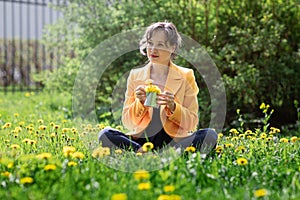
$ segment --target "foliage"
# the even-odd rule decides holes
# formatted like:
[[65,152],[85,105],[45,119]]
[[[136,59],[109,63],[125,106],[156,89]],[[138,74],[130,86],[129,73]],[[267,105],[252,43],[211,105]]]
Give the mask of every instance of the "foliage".
[[[299,48],[300,18],[299,6],[295,0],[287,1],[276,0],[256,1],[245,0],[241,1],[218,0],[206,1],[184,0],[168,1],[164,0],[143,2],[139,1],[124,1],[70,0],[68,5],[59,7],[64,14],[64,20],[51,27],[45,37],[45,43],[50,46],[54,46],[59,43],[73,49],[79,63],[67,58],[61,68],[65,68],[50,74],[50,79],[45,79],[47,88],[64,90],[71,93],[76,73],[84,59],[98,44],[114,35],[125,31],[147,26],[153,22],[166,20],[174,22],[180,32],[187,35],[202,45],[213,59],[221,72],[226,89],[228,106],[227,125],[231,123],[234,119],[236,107],[255,116],[261,115],[255,106],[260,102],[269,102],[279,112],[274,114],[282,123],[287,119],[289,123],[295,121],[295,117],[283,118],[293,107],[293,99],[299,99],[299,79],[300,71]],[[144,63],[146,59],[135,51],[122,56],[110,65],[102,76],[97,91],[97,110],[112,111],[109,107],[111,102],[111,92],[120,78],[134,67]],[[201,127],[207,127],[210,120],[211,99],[201,75],[196,73],[198,85],[200,86],[200,95],[199,93]],[[176,63],[183,66],[193,68],[189,63],[179,57]],[[63,33],[62,41],[53,40],[52,36],[58,33]],[[60,81],[68,79],[68,83]],[[116,41],[116,47],[121,44]],[[73,38],[73,40],[66,40],[66,38]]]
[[[107,150],[98,145],[97,134],[106,124],[102,122],[94,125],[83,121],[70,120],[64,109],[56,106],[64,104],[68,108],[66,95],[41,93],[20,93],[0,98],[0,176],[1,186],[0,195],[1,199],[136,199],[259,199],[300,199],[299,136],[283,137],[280,129],[268,126],[269,111],[261,105],[261,112],[266,113],[265,126],[251,130],[238,127],[219,134],[219,140],[218,145],[214,151],[207,155],[196,152],[191,148],[187,148],[184,154],[178,155],[171,147],[168,157],[164,158],[160,153],[153,151],[140,155],[131,151],[117,150]],[[122,127],[113,126],[122,131]]]

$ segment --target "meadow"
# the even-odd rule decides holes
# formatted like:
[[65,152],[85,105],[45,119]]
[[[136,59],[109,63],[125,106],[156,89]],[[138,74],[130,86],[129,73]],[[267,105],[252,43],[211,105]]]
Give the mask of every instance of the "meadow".
[[[108,122],[100,122],[96,124],[91,124],[82,120],[72,119],[70,107],[71,98],[63,94],[25,92],[0,96],[0,199],[90,199],[113,200],[162,200],[239,199],[300,199],[300,173],[299,134],[290,135],[277,127],[269,127],[268,120],[273,111],[271,107],[267,104],[258,105],[265,116],[263,126],[251,130],[241,127],[233,127],[219,134],[219,141],[216,149],[207,154],[199,153],[193,148],[187,148],[179,152],[170,148],[161,153],[150,150],[152,145],[148,146],[149,153],[139,154],[119,149],[109,149],[99,146],[97,140],[97,133],[106,126]],[[122,126],[115,126],[115,128],[122,130]]]

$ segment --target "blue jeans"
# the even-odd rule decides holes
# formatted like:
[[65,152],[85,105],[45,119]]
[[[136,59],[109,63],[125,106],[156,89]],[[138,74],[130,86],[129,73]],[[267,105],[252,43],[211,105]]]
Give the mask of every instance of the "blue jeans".
[[149,142],[153,143],[154,147],[156,150],[168,145],[172,146],[176,148],[185,148],[189,146],[192,146],[201,151],[201,152],[210,150],[216,146],[218,137],[217,133],[213,129],[209,128],[199,130],[195,132],[191,135],[181,140],[177,143],[173,141],[173,140],[163,129],[159,132],[153,136],[147,138],[143,135],[139,138],[135,139],[131,137],[126,135],[118,130],[111,128],[104,128],[99,134],[98,138],[103,147],[110,147],[110,148],[114,147],[126,149],[132,149],[136,151],[141,147],[144,143]]

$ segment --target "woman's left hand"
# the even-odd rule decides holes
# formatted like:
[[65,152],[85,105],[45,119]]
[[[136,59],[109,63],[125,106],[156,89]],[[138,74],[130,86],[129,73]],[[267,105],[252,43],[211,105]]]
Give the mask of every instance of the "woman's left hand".
[[175,110],[176,104],[174,100],[174,94],[170,92],[166,91],[160,94],[158,94],[157,99],[157,104],[160,105],[165,105],[173,112]]

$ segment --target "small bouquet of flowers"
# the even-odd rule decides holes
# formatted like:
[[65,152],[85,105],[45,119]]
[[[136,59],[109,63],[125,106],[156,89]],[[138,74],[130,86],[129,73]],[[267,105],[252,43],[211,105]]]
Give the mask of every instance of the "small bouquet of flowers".
[[162,93],[161,92],[160,88],[158,86],[154,85],[153,86],[153,81],[152,79],[148,79],[147,81],[146,79],[146,85],[145,89],[146,93],[146,99],[144,103],[145,106],[155,107],[157,108],[158,106],[156,102],[157,93],[158,94]]

